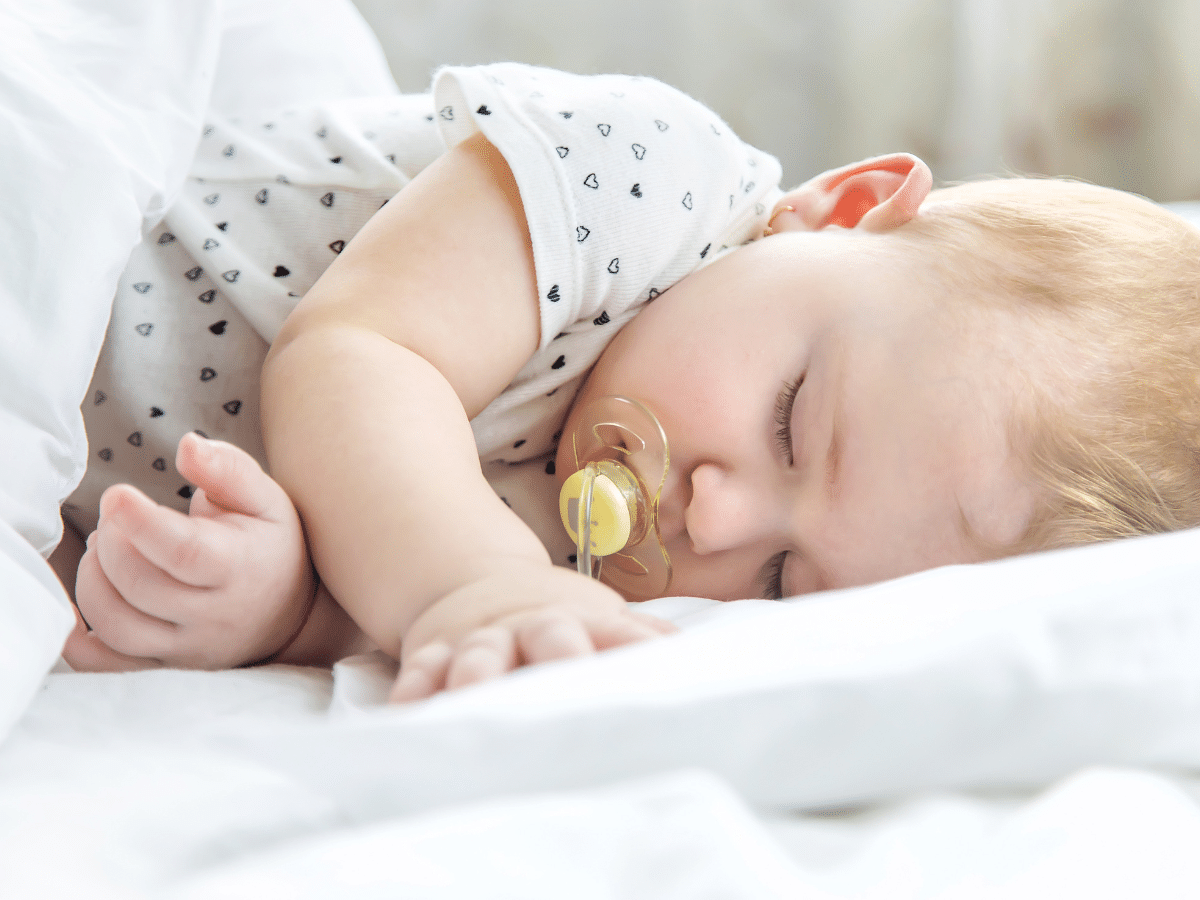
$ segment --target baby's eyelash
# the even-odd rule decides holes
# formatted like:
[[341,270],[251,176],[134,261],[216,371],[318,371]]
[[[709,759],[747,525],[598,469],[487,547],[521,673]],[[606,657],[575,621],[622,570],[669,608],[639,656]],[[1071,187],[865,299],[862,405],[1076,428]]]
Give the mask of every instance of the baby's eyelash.
[[803,383],[806,373],[801,373],[793,382],[785,384],[777,396],[775,407],[775,420],[777,427],[775,434],[777,446],[790,465],[794,462],[791,426],[792,413],[797,394]]
[[784,596],[782,583],[783,571],[787,556],[787,551],[781,551],[769,559],[763,570],[763,582],[765,586],[764,597],[769,600],[781,600]]

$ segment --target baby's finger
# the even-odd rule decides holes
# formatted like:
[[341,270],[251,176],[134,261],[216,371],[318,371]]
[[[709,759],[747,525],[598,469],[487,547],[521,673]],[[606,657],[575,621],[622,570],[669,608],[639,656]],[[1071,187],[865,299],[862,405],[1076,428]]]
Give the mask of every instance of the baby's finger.
[[596,648],[583,622],[573,616],[551,613],[529,617],[517,626],[517,640],[526,663],[537,663],[586,655],[594,652]]
[[515,637],[510,629],[497,626],[476,629],[465,637],[457,648],[446,679],[446,688],[453,689],[495,678],[513,669],[519,664]]
[[[220,526],[208,520],[194,518],[156,503],[132,486],[121,484],[109,488],[102,496],[100,505],[101,521],[97,531],[104,569],[125,596],[149,595],[149,588],[172,587],[170,579],[195,588],[207,588],[221,585],[229,579],[230,555],[219,548]],[[139,587],[143,580],[150,586],[145,589]],[[136,551],[137,559],[131,556],[129,550]]]
[[76,626],[69,635],[62,651],[63,658],[71,668],[77,672],[116,672],[141,670],[161,667],[161,663],[155,660],[129,656],[116,652],[105,644],[96,634],[88,632],[86,625],[76,608]]
[[257,461],[242,449],[230,443],[204,438],[190,431],[180,441],[177,449],[176,466],[181,475],[202,491],[209,502],[225,510],[265,519],[268,513],[279,504],[283,491],[263,470]]
[[672,623],[648,614],[626,611],[623,615],[603,618],[589,624],[589,631],[597,649],[603,650],[656,637],[677,633],[678,628]]
[[[176,632],[174,624],[148,614],[130,605],[106,575],[94,547],[90,547],[80,561],[76,589],[76,600],[79,614],[103,644],[120,654],[135,658],[158,657],[173,644]],[[99,651],[92,647],[90,658],[96,658]]]
[[403,662],[397,679],[389,695],[389,702],[396,703],[412,702],[428,697],[444,688],[448,671],[454,654],[449,645],[444,642],[438,641],[425,645]]

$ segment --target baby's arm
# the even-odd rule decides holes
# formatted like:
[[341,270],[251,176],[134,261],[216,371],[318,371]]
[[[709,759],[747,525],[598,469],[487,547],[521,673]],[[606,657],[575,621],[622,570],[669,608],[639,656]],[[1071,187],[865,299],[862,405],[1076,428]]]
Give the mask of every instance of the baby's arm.
[[483,477],[469,421],[504,389],[537,348],[540,330],[531,247],[519,194],[506,162],[488,142],[477,136],[454,148],[423,172],[367,224],[295,309],[272,347],[263,371],[263,436],[274,475],[290,494],[305,524],[315,564],[330,592],[377,644],[405,664],[399,694],[410,697],[499,673],[525,662],[575,655],[659,632],[641,617],[627,613],[623,598],[597,582],[552,566],[541,542],[500,500]]

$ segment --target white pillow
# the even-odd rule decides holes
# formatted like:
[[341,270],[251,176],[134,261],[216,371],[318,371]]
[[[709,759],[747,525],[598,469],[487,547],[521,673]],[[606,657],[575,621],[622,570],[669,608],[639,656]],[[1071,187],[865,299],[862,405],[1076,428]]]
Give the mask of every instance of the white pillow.
[[387,95],[399,93],[377,38],[349,0],[227,0],[216,76],[209,109],[230,117],[300,103],[310,104],[345,98]]

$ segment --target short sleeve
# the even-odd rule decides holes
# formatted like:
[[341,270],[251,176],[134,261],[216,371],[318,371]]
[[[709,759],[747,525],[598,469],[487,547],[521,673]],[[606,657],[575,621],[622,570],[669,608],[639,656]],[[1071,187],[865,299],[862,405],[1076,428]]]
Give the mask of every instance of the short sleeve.
[[[583,76],[515,64],[499,64],[484,67],[442,69],[435,78],[434,93],[437,121],[448,147],[480,132],[505,156],[519,188],[533,246],[541,319],[541,350],[578,321],[622,324],[646,301],[721,252],[759,235],[778,190],[780,167],[774,158],[743,143],[718,116],[690,97],[652,78],[617,75]],[[580,367],[595,361],[578,357]]]

